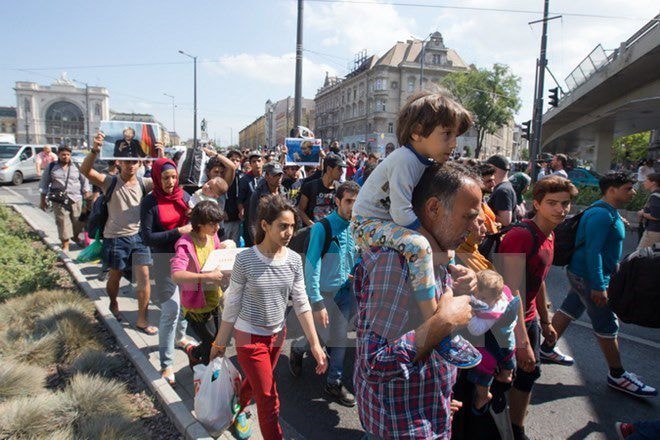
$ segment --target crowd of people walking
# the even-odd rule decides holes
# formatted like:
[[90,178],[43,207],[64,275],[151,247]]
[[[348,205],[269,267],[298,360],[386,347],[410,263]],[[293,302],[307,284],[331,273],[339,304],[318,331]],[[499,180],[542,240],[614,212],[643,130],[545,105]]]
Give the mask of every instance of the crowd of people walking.
[[[274,372],[287,334],[285,315],[290,304],[305,335],[292,343],[287,362],[294,378],[303,374],[305,355],[314,359],[316,374],[325,374],[325,396],[347,407],[356,407],[366,438],[472,438],[479,421],[510,409],[510,430],[496,432],[502,438],[526,439],[525,421],[535,383],[541,376],[541,360],[570,367],[575,361],[557,347],[570,323],[586,312],[608,368],[607,386],[640,397],[657,396],[657,390],[622,365],[618,340],[619,321],[608,303],[608,284],[621,258],[626,229],[617,209],[623,208],[635,194],[635,179],[623,172],[609,172],[598,182],[602,197],[581,215],[566,271],[571,290],[554,314],[548,304],[546,280],[558,248],[554,230],[566,220],[579,190],[566,178],[566,156],[558,153],[534,184],[524,172],[509,176],[511,161],[498,154],[484,161],[451,159],[457,138],[473,124],[470,113],[444,93],[421,92],[412,96],[400,112],[396,127],[399,148],[389,148],[386,157],[342,151],[335,142],[322,152],[319,166],[303,168],[269,152],[233,150],[224,155],[208,148],[203,186],[186,192],[180,184],[177,162],[162,156],[154,161],[147,176],[139,176],[140,160],[113,161],[119,172],[100,173],[93,168],[104,137],[100,132],[79,169],[70,162],[70,150],[62,146],[41,176],[42,209],[51,201],[63,249],[80,239],[83,199],[103,198],[102,257],[111,311],[118,321],[123,319],[117,300],[121,277],[135,282],[139,310],[135,328],[158,337],[161,374],[171,385],[177,384],[172,360],[176,348],[184,349],[192,366],[223,355],[233,340],[244,379],[240,389],[239,406],[232,429],[240,439],[251,435],[247,406],[256,401],[260,431],[265,439],[282,439],[279,396]],[[653,194],[639,216],[646,228],[639,246],[653,246],[660,238],[660,174],[648,172],[643,183]],[[201,270],[215,249],[246,247],[238,256],[231,272]],[[343,371],[353,321],[356,332],[354,372]],[[462,379],[473,392],[464,403],[455,399],[455,385]],[[148,307],[150,300],[161,308],[158,326],[150,325]],[[656,421],[638,427],[636,435],[660,430]],[[635,424],[618,424],[621,435],[635,435]],[[187,335],[189,326],[197,340]]]

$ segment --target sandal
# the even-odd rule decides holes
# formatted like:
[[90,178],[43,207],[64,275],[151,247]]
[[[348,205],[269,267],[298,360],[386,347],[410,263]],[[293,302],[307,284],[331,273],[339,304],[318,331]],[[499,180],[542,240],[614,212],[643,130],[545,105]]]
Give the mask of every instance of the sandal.
[[[176,381],[174,373],[171,367],[170,367],[161,371],[161,377],[166,380],[166,381],[169,385],[173,387],[176,385]],[[170,374],[165,374],[168,373]]]
[[157,327],[148,325],[144,327],[138,326],[136,323],[135,328],[141,332],[147,335],[153,336],[158,334],[158,329]]

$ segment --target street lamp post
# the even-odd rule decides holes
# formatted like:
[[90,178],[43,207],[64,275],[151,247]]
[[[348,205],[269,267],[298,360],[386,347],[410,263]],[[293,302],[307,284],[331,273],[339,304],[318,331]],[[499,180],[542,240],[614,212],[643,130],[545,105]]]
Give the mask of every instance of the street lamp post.
[[193,115],[193,122],[194,126],[193,133],[193,149],[197,149],[197,69],[196,67],[197,57],[189,54],[179,49],[179,53],[193,59],[194,69],[194,99],[193,108],[194,106]]
[[172,113],[173,120],[173,124],[172,128],[173,132],[176,132],[175,119],[175,107],[176,109],[175,100],[174,102],[175,97],[169,94],[165,93],[162,94],[172,99],[172,109],[173,115]]

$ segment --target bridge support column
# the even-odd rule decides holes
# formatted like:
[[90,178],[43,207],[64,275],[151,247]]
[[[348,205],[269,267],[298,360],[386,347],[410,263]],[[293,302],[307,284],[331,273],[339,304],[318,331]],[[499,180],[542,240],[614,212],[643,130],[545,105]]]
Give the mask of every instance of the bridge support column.
[[595,170],[600,173],[604,173],[610,170],[611,162],[612,159],[611,148],[613,141],[613,130],[607,131],[600,131],[596,133],[595,146],[595,155],[594,162]]

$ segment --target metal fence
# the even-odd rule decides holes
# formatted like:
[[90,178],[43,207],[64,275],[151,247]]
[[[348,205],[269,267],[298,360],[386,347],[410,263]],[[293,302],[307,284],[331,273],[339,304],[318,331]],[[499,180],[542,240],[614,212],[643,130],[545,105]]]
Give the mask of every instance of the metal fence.
[[601,44],[598,44],[565,79],[565,81],[568,87],[569,91],[574,89],[583,83],[597,70],[609,61],[608,57]]

